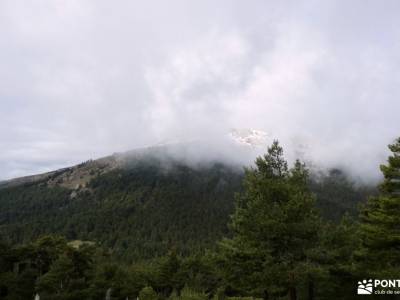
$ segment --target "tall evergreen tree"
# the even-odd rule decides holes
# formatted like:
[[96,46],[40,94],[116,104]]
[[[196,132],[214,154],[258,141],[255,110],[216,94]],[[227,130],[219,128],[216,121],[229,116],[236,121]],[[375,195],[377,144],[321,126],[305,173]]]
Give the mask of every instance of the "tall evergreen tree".
[[380,167],[384,177],[384,179],[380,186],[380,194],[378,197],[370,198],[361,215],[361,227],[362,249],[361,253],[362,261],[362,269],[370,271],[368,275],[393,277],[397,277],[400,271],[400,137],[394,143],[388,146],[392,154],[389,156],[387,164]]
[[173,290],[179,290],[183,287],[180,281],[179,274],[178,272],[180,267],[181,262],[180,261],[175,250],[171,250],[170,253],[161,260],[159,265],[158,280],[158,287],[161,293],[166,296],[169,296]]
[[244,191],[237,196],[236,210],[232,217],[231,228],[233,232],[233,239],[224,239],[221,244],[222,266],[227,283],[230,288],[237,289],[239,293],[267,298],[288,295],[292,299],[296,299],[300,286],[304,286],[310,277],[313,267],[310,254],[317,244],[318,238],[319,218],[314,209],[314,198],[307,186],[308,172],[304,165],[297,160],[293,168],[289,169],[287,163],[283,157],[283,150],[276,140],[265,156],[257,158],[255,168],[247,169],[244,181]]
[[354,299],[355,293],[355,282],[357,282],[358,276],[356,270],[355,256],[360,245],[360,239],[358,233],[359,225],[349,215],[345,215],[339,224],[330,222],[324,223],[321,232],[321,244],[315,253],[314,259],[320,262],[322,269],[318,277],[318,288],[315,292],[315,299],[340,299],[344,300],[349,299]]

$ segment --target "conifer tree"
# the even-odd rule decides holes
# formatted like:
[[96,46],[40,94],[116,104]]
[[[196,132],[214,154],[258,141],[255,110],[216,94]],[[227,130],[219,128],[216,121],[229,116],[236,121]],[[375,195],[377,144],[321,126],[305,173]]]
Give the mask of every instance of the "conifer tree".
[[384,179],[380,186],[380,194],[378,197],[370,198],[361,215],[361,228],[362,248],[361,252],[362,262],[360,269],[368,271],[370,276],[391,276],[398,277],[400,270],[400,137],[394,143],[388,146],[391,152],[386,165],[381,165],[380,169],[383,173]]
[[287,163],[283,157],[283,150],[276,140],[269,149],[267,154],[257,159],[255,168],[247,169],[244,181],[244,192],[237,196],[236,209],[230,225],[233,232],[233,239],[224,239],[221,244],[222,264],[221,268],[224,272],[227,284],[231,288],[237,289],[239,293],[266,298],[289,295],[289,299],[297,299],[298,287],[305,284],[313,268],[310,257],[310,253],[317,244],[318,238],[319,218],[314,209],[314,199],[307,186],[308,172],[304,165],[297,160],[293,168],[289,169]]
[[339,224],[328,222],[323,224],[321,231],[321,245],[318,250],[314,259],[319,261],[322,267],[318,280],[318,288],[315,299],[354,299],[355,291],[355,287],[354,283],[359,279],[356,270],[355,257],[360,244],[358,232],[359,226],[349,215],[345,215]]
[[162,295],[169,296],[173,290],[179,290],[184,286],[180,281],[179,275],[180,261],[175,250],[171,250],[168,255],[162,258],[159,265],[158,276],[158,287]]
[[148,287],[144,287],[140,292],[138,298],[144,300],[156,300],[158,299],[158,295],[157,294],[152,287],[146,286]]

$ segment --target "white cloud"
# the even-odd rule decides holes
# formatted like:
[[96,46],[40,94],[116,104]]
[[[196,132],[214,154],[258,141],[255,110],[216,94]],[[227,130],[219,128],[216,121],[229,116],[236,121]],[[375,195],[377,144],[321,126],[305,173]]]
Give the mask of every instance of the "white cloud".
[[31,2],[6,0],[0,3],[0,111],[0,179],[39,172],[107,154],[155,143],[178,136],[203,137],[212,133],[216,136],[232,127],[254,127],[266,130],[286,144],[307,143],[309,157],[325,165],[343,164],[358,174],[375,177],[379,174],[377,166],[386,157],[385,145],[400,134],[399,112],[400,22],[396,14],[400,5],[396,0],[379,3],[372,1],[315,1],[299,2],[289,1],[271,2],[258,0],[251,3],[240,1],[160,1],[132,2],[41,0]]

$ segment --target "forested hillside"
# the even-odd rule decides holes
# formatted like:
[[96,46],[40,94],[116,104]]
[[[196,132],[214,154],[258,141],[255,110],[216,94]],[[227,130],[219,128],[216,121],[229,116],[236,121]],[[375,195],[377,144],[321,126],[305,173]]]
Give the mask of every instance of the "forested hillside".
[[[378,195],[375,189],[355,184],[340,169],[312,175],[305,165],[298,160],[291,168],[283,157],[283,150],[276,141],[264,156],[257,158],[255,166],[241,171],[222,164],[212,164],[197,168],[171,161],[167,164],[160,160],[140,160],[128,166],[95,176],[88,184],[73,190],[58,186],[49,186],[46,180],[0,189],[2,243],[0,253],[0,299],[16,300],[28,299],[40,294],[41,299],[124,299],[137,297],[141,299],[200,300],[245,297],[271,299],[354,299],[354,284],[365,272],[379,276],[393,276],[398,270],[396,249],[397,245],[398,179],[400,144],[400,140],[389,147],[394,153],[386,165],[381,167],[385,177]],[[375,253],[387,258],[390,264],[381,269],[381,260]],[[366,202],[367,195],[377,194]]]
[[115,170],[95,178],[84,188],[72,191],[59,186],[49,187],[44,183],[34,183],[0,190],[0,229],[3,236],[11,243],[21,243],[28,242],[44,234],[58,233],[70,240],[80,239],[94,241],[104,247],[112,250],[114,255],[125,260],[154,257],[166,253],[168,249],[175,248],[185,254],[210,247],[227,231],[226,224],[233,207],[234,192],[239,190],[242,174],[237,170],[221,165],[216,164],[207,167],[194,169],[178,164],[166,168],[159,162],[145,160],[131,168]]
[[[0,232],[4,240],[12,244],[27,243],[45,234],[60,234],[70,240],[83,240],[92,241],[111,251],[114,257],[130,262],[136,259],[146,259],[165,254],[172,248],[185,255],[214,247],[217,240],[228,234],[227,224],[234,207],[234,193],[241,191],[242,186],[243,170],[223,164],[209,164],[199,167],[191,167],[173,160],[168,161],[155,159],[153,156],[134,161],[124,167],[96,176],[86,185],[72,190],[59,185],[50,184],[46,180],[0,189]],[[310,181],[310,188],[316,193],[318,206],[327,219],[338,221],[344,213],[356,214],[358,204],[366,200],[367,196],[373,192],[373,188],[357,187],[341,170],[332,170],[327,173],[320,174]]]

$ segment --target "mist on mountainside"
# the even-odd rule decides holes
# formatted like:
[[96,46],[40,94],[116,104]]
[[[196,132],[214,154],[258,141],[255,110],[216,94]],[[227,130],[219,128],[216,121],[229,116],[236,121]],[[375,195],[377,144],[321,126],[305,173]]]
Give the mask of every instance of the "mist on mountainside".
[[222,146],[219,140],[233,128],[251,128],[263,131],[282,143],[289,158],[303,152],[309,162],[322,167],[340,166],[361,177],[376,180],[380,178],[378,167],[387,155],[385,148],[400,132],[397,114],[399,110],[398,91],[399,65],[397,40],[399,24],[397,2],[391,0],[384,5],[368,1],[329,1],[324,3],[283,1],[279,3],[256,1],[251,5],[238,1],[205,1],[190,4],[179,0],[164,4],[154,0],[139,4],[127,1],[111,5],[106,1],[44,1],[39,4],[27,4],[21,1],[2,1],[0,5],[2,46],[0,78],[4,81],[0,88],[1,107],[0,112],[0,178],[5,179],[54,170],[119,152],[156,145],[167,140],[213,140],[199,155],[205,157],[215,151],[230,159],[231,148]]
[[92,0],[0,0],[0,299],[9,300],[118,300],[246,300],[265,299],[354,300],[357,294],[400,295],[400,195],[400,32],[400,1],[345,0],[307,1],[175,0],[120,1]]

